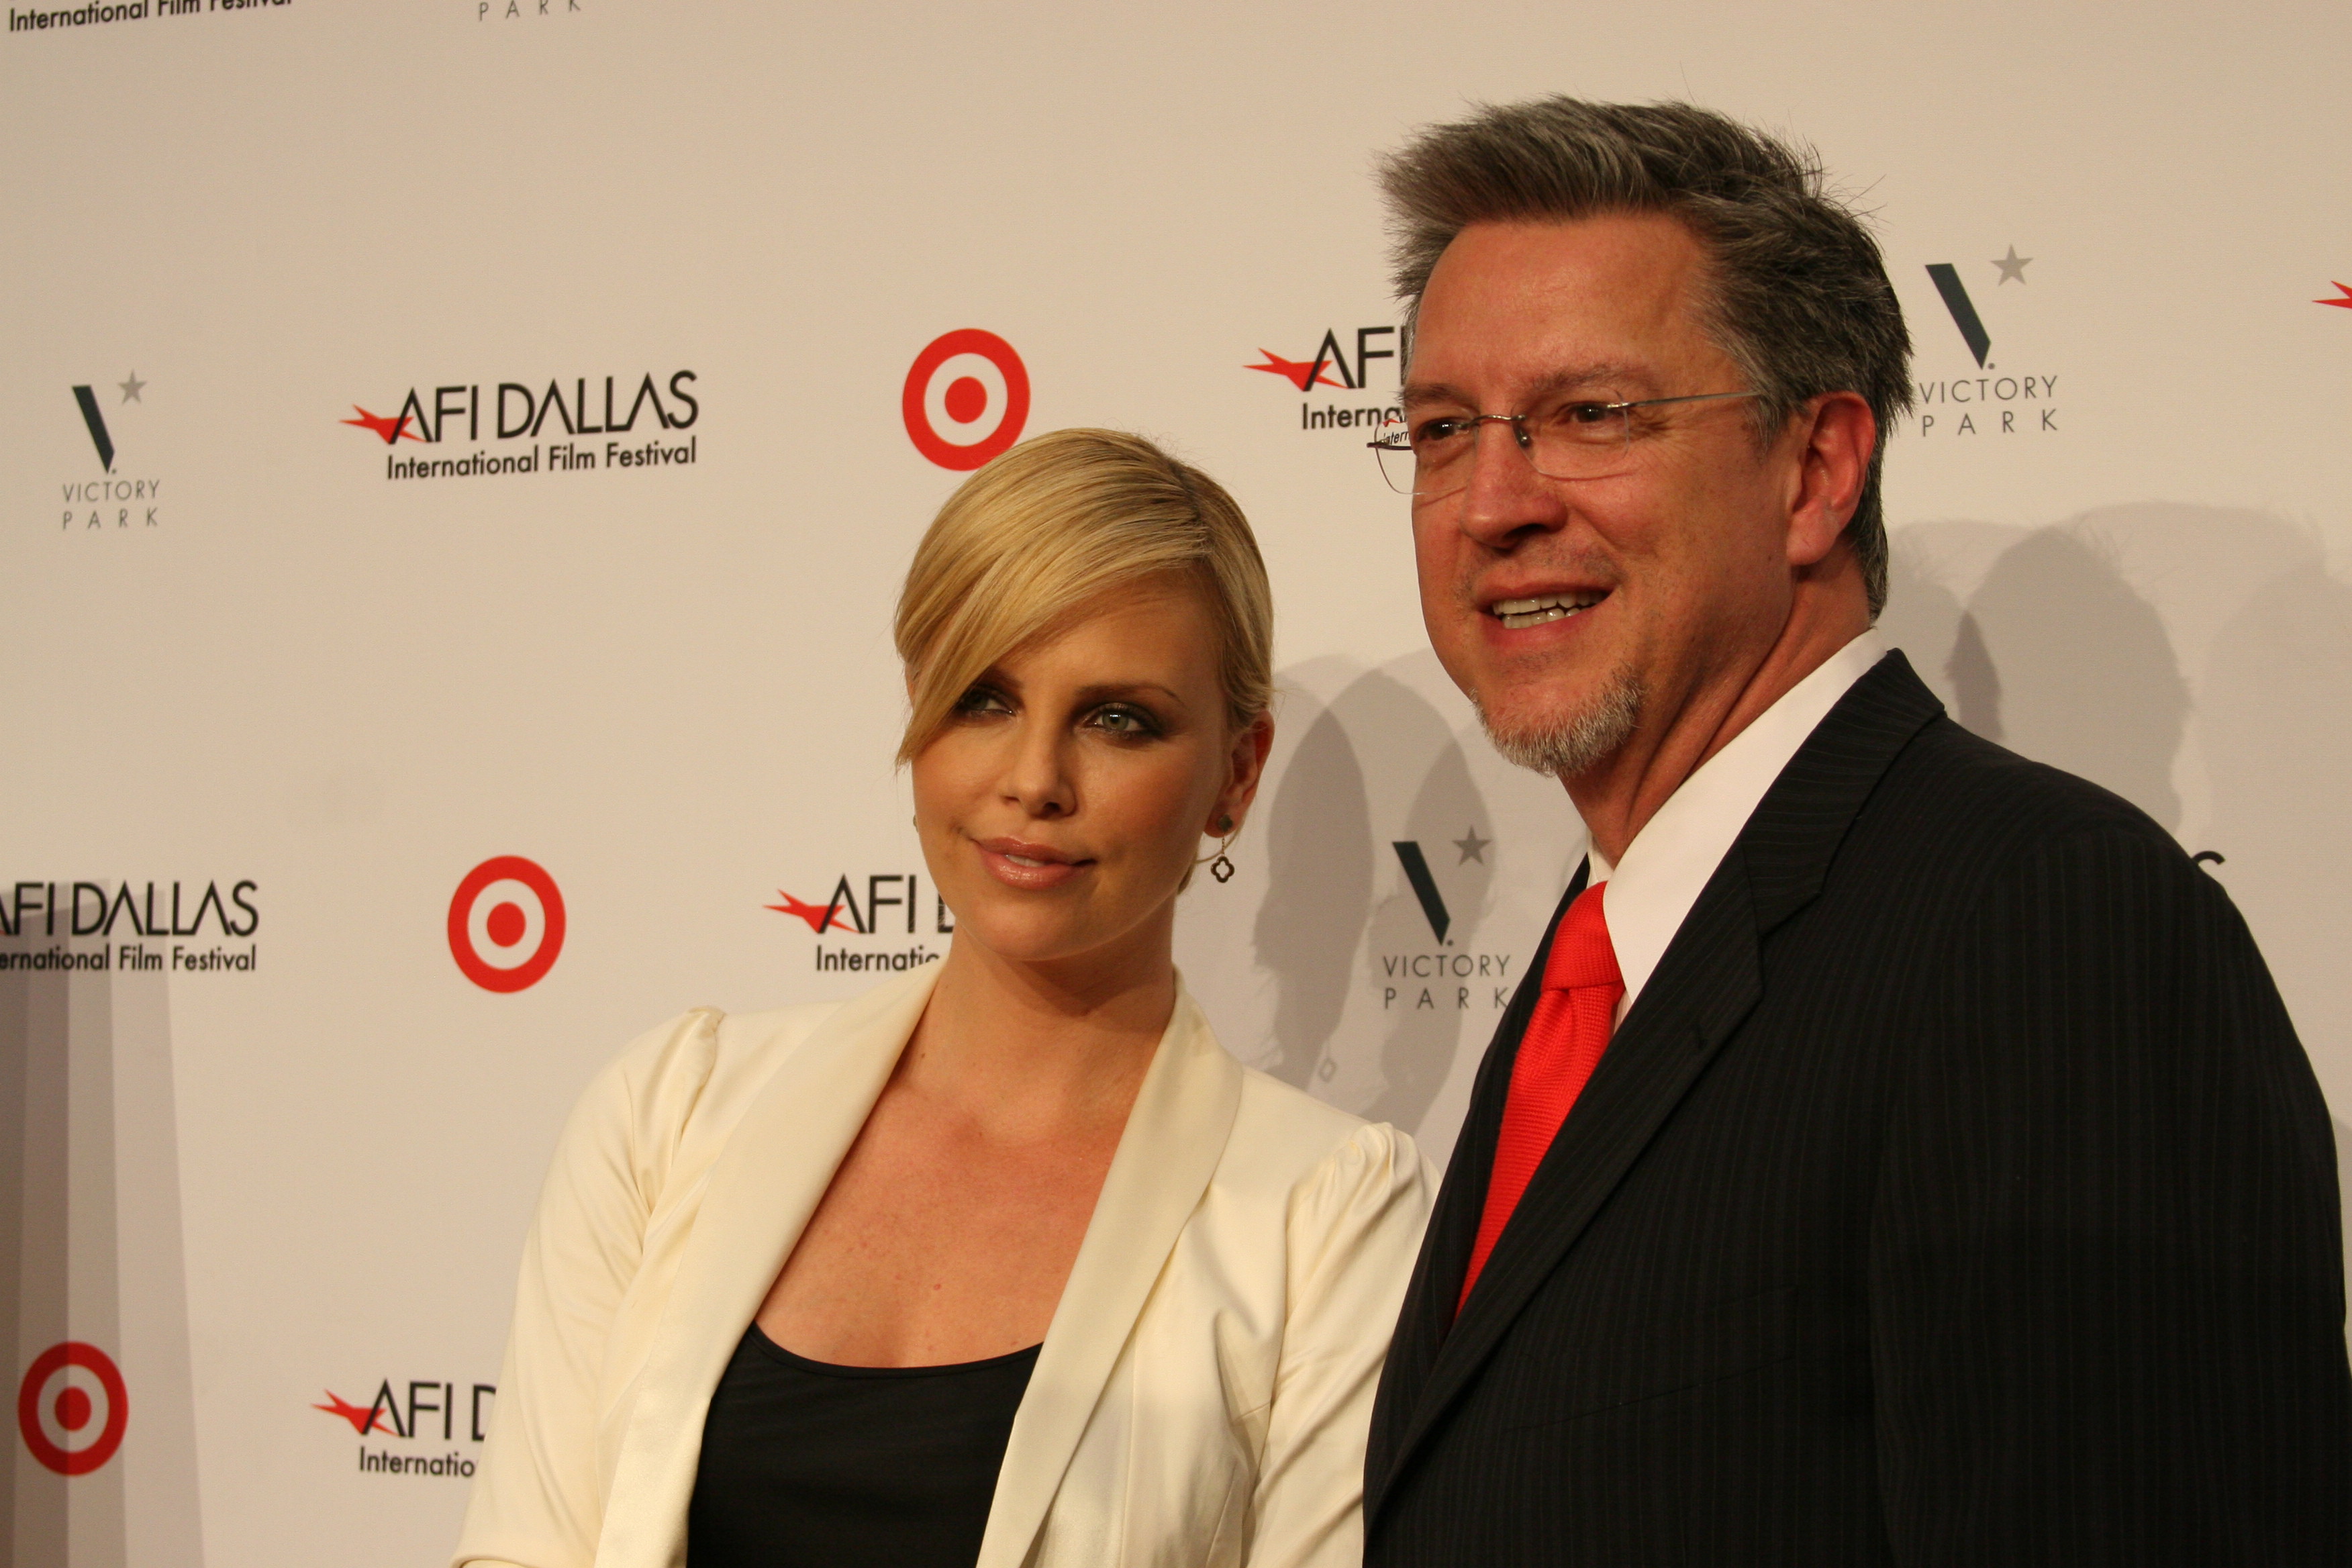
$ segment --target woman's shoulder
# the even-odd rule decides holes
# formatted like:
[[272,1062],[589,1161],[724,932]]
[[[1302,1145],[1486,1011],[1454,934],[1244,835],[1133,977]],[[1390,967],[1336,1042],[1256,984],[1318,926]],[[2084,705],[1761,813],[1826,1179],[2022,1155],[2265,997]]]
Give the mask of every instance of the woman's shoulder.
[[1341,1184],[1356,1181],[1385,1181],[1398,1175],[1417,1181],[1425,1163],[1410,1135],[1387,1123],[1367,1121],[1264,1071],[1244,1066],[1241,1100],[1229,1147],[1259,1166],[1288,1170],[1295,1183]]
[[582,1110],[625,1117],[637,1136],[671,1143],[711,1124],[730,1125],[792,1051],[809,1037],[842,1004],[822,1003],[733,1015],[713,1007],[697,1007],[677,1016],[637,1037],[601,1072],[583,1098]]

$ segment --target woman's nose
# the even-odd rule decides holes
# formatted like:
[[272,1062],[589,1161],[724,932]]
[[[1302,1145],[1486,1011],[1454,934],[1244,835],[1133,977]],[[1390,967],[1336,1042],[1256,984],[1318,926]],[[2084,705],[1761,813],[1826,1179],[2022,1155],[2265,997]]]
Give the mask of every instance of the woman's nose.
[[1003,793],[1032,816],[1049,817],[1067,816],[1076,809],[1076,800],[1066,753],[1067,738],[1052,726],[1023,724],[1017,736],[1003,783]]

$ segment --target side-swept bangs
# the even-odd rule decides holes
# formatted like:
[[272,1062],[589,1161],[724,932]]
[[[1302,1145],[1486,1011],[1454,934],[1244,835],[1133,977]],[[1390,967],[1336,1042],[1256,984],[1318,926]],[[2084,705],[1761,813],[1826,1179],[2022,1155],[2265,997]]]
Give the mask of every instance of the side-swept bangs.
[[916,551],[897,609],[894,641],[907,669],[912,708],[898,757],[908,763],[947,725],[961,695],[996,662],[1056,631],[1075,611],[1108,590],[1165,575],[1196,583],[1217,626],[1221,676],[1231,725],[1238,731],[1267,710],[1271,700],[1271,594],[1255,537],[1236,503],[1216,481],[1139,437],[1100,428],[1055,431],[1019,445],[974,474],[945,503]]

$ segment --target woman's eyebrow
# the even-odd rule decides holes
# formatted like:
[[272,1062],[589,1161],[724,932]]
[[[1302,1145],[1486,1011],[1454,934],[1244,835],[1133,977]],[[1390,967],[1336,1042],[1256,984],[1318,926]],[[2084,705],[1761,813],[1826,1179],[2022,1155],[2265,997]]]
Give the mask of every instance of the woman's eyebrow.
[[1183,698],[1175,690],[1157,682],[1139,681],[1134,682],[1095,684],[1081,688],[1076,694],[1081,702],[1091,702],[1135,696],[1149,692],[1160,694],[1181,707],[1185,705]]

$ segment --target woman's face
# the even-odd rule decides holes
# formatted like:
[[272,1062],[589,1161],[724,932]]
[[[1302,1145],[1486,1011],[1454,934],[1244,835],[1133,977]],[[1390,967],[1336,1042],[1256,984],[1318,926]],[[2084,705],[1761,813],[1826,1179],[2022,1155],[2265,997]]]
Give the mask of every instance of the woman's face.
[[1226,816],[1237,826],[1254,793],[1272,732],[1268,720],[1230,735],[1213,621],[1197,588],[1179,581],[1157,581],[1107,592],[1052,638],[1005,658],[966,690],[950,724],[912,761],[917,824],[934,882],[955,914],[959,942],[976,942],[1004,958],[1031,963],[1093,958],[1121,963],[1165,955],[1172,930],[1173,900],[1207,834]]

